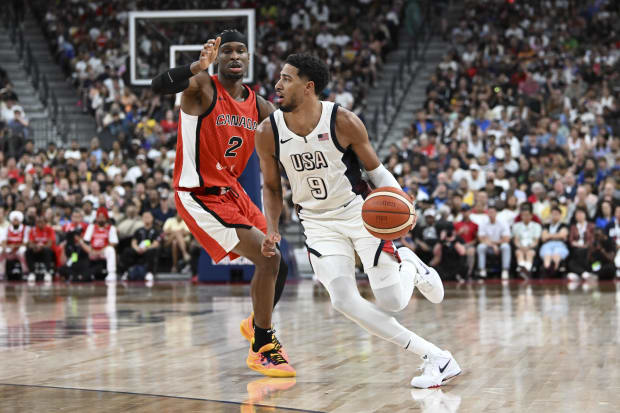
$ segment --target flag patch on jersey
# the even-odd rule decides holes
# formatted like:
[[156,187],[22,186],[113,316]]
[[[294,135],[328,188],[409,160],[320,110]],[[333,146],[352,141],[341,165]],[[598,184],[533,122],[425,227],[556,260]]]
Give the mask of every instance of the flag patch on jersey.
[[327,133],[323,133],[318,135],[318,140],[320,141],[324,141],[329,139],[329,134]]

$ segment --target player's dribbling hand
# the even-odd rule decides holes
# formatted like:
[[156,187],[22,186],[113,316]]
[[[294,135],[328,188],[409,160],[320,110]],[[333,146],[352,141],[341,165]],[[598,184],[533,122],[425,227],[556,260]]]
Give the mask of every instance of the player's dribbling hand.
[[217,37],[216,39],[210,39],[204,44],[200,55],[199,62],[201,70],[206,70],[217,58],[219,47],[221,42],[221,38]]
[[281,239],[281,235],[278,233],[272,233],[267,234],[263,240],[262,245],[261,251],[263,255],[267,257],[273,257],[276,253],[276,245]]

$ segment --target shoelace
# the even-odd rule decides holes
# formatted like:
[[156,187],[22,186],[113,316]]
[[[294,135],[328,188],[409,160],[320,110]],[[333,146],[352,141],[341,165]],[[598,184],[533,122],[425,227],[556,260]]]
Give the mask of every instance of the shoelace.
[[269,359],[274,365],[284,364],[287,363],[283,356],[274,348],[274,349],[268,351],[263,353],[261,353],[261,357]]
[[274,344],[274,350],[278,352],[282,349],[282,345],[281,344],[275,335],[274,333],[272,336],[272,344]]

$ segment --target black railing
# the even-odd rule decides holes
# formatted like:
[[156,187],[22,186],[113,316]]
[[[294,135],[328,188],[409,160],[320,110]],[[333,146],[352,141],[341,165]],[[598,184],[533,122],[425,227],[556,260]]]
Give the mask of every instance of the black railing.
[[35,135],[35,141],[45,145],[50,141],[57,138],[54,136],[53,129],[55,128],[56,134],[66,143],[70,127],[69,123],[69,119],[65,108],[58,104],[58,100],[53,90],[51,90],[46,75],[42,74],[37,61],[34,57],[30,44],[24,38],[23,32],[17,21],[16,15],[10,4],[5,8],[4,21],[4,26],[8,29],[9,37],[14,46],[18,57],[35,90],[38,92],[39,99],[48,112],[49,120],[38,120],[32,122],[38,126],[32,128]]
[[[400,110],[409,88],[414,82],[417,76],[419,65],[414,66],[414,61],[420,60],[422,46],[426,51],[432,32],[432,1],[425,1],[422,23],[415,28],[413,36],[413,47],[408,48],[406,53],[401,59],[399,63],[399,70],[391,81],[390,86],[385,92],[383,97],[380,111],[376,110],[373,119],[373,127],[376,139],[379,143],[377,149],[378,152],[383,146],[387,137],[388,133],[392,127]],[[381,123],[385,128],[384,134],[380,136]]]

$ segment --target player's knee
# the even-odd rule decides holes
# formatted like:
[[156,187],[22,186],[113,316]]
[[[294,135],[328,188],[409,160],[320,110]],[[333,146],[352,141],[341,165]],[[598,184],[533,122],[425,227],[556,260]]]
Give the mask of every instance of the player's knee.
[[377,295],[376,299],[376,303],[378,307],[387,312],[399,312],[405,309],[409,302],[402,294],[389,294],[391,295],[384,296],[380,298]]
[[257,270],[257,274],[262,274],[270,276],[276,277],[278,273],[280,261],[280,254],[277,252],[275,256],[269,257],[262,256],[258,257],[253,261]]
[[336,298],[332,297],[331,302],[334,309],[343,314],[346,315],[352,314],[351,306],[352,307],[350,300],[343,298],[338,297]]

